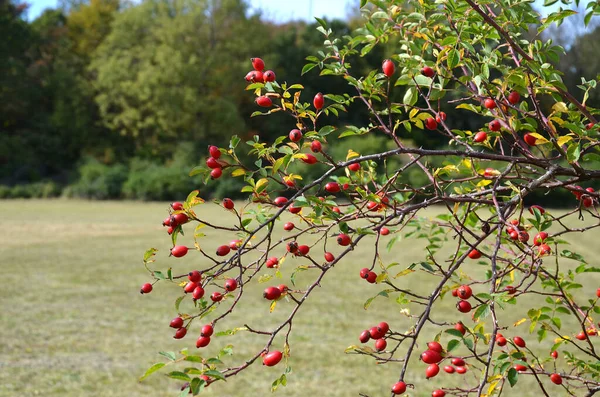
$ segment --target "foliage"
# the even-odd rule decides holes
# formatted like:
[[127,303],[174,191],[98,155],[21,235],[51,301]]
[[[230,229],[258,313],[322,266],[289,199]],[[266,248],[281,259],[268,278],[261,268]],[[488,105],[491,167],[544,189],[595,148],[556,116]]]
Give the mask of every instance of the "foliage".
[[[374,290],[364,309],[390,299],[408,320],[397,322],[397,312],[364,332],[354,324],[361,343],[348,346],[346,353],[365,356],[378,363],[398,366],[398,378],[388,380],[393,394],[404,394],[407,387],[422,395],[490,396],[510,393],[524,375],[534,377],[540,394],[548,396],[560,388],[572,395],[583,389],[588,397],[600,391],[595,314],[600,313],[600,288],[594,297],[580,294],[586,273],[600,271],[563,239],[571,233],[591,232],[600,225],[596,190],[578,185],[600,177],[595,168],[599,145],[596,107],[584,106],[578,95],[569,91],[555,65],[565,51],[559,46],[523,34],[540,21],[539,33],[573,14],[559,9],[542,21],[529,3],[506,0],[485,2],[442,0],[434,2],[413,1],[405,7],[390,1],[361,2],[364,24],[351,34],[338,35],[326,22],[319,19],[317,29],[323,36],[323,50],[307,57],[303,71],[346,82],[348,90],[308,96],[303,85],[287,81],[255,82],[248,85],[260,108],[252,116],[289,115],[289,128],[302,130],[267,140],[257,135],[245,140],[234,135],[226,148],[209,147],[209,160],[191,171],[211,187],[211,180],[243,178],[250,205],[237,206],[226,200],[221,205],[235,214],[235,221],[207,222],[203,215],[202,189],[191,192],[184,203],[173,203],[170,217],[165,220],[173,245],[170,256],[179,257],[201,253],[200,275],[154,263],[165,256],[151,248],[142,259],[153,284],[180,292],[175,304],[175,339],[182,339],[188,331],[201,335],[195,345],[201,349],[209,343],[213,330],[229,336],[246,331],[264,342],[252,354],[232,363],[232,346],[221,342],[219,355],[209,358],[185,351],[161,354],[169,360],[153,365],[140,380],[165,367],[171,368],[167,376],[185,382],[181,392],[199,394],[206,387],[236,375],[258,362],[274,367],[283,356],[281,375],[273,381],[272,390],[285,386],[295,358],[289,342],[296,314],[309,304],[324,278],[334,278],[342,261],[350,261],[356,247],[373,242],[372,256],[360,274],[363,287]],[[447,366],[446,372],[475,373],[458,387],[441,386],[437,391],[417,389],[408,368],[419,366],[418,354],[426,364]],[[270,301],[270,312],[286,311],[274,328],[245,321],[243,312],[236,326],[223,329],[224,320],[244,302],[263,300]],[[524,202],[533,192],[570,191],[570,210],[562,215]],[[354,57],[365,56],[386,43],[394,43],[394,52],[379,69],[356,73],[352,66]],[[421,262],[386,261],[381,252],[421,241],[426,245]],[[358,106],[369,113],[368,123],[333,126],[330,120]],[[455,110],[441,113],[442,103],[482,119],[475,131],[457,126]],[[455,299],[457,311],[451,323],[437,320],[436,309],[444,299]],[[444,147],[421,147],[405,137],[436,135],[445,141]],[[284,238],[274,238],[274,230],[283,226],[282,214],[288,210],[296,215]],[[424,294],[409,280],[418,272],[433,277]],[[212,231],[228,236],[218,248],[205,246],[202,239]],[[256,281],[267,287],[262,298],[244,293]],[[422,215],[425,208],[443,206],[444,214],[431,218]],[[283,266],[295,268],[286,284],[277,279]],[[564,368],[551,365],[557,350],[567,359]],[[298,272],[312,279],[307,285],[296,285]],[[577,319],[575,328],[562,327],[568,316]],[[584,92],[596,87],[593,80],[582,83]],[[600,10],[595,1],[590,3],[589,16]],[[550,352],[539,343],[545,340],[553,341]],[[153,287],[146,283],[140,292],[149,294]],[[250,159],[239,156],[248,146]],[[539,306],[530,297],[545,297]],[[224,299],[211,295],[212,290],[225,295]],[[375,349],[363,344],[376,339]],[[276,196],[283,187],[288,198]],[[432,340],[423,336],[438,332]],[[480,272],[470,262],[482,265]],[[514,323],[514,313],[523,318]]]
[[65,196],[92,199],[112,199],[121,197],[122,186],[127,178],[127,168],[121,164],[107,165],[103,164],[92,158],[87,158],[80,168],[78,168],[80,174],[77,182],[70,186],[65,191]]
[[45,182],[39,182],[28,184],[22,184],[11,187],[4,185],[0,185],[0,198],[3,199],[30,198],[51,198],[60,196],[61,192],[61,189],[59,185],[52,181]]
[[167,1],[151,0],[125,10],[116,17],[111,31],[96,53],[90,67],[97,77],[93,84],[98,91],[96,99],[105,125],[112,130],[134,137],[140,151],[159,159],[170,154],[178,141],[216,138],[235,133],[242,134],[246,126],[238,111],[240,97],[233,94],[243,89],[243,70],[239,61],[232,62],[232,52],[240,59],[249,58],[251,51],[261,50],[265,42],[260,38],[267,34],[258,19],[246,17],[246,7],[240,0],[229,0],[218,2],[194,0],[181,0]]

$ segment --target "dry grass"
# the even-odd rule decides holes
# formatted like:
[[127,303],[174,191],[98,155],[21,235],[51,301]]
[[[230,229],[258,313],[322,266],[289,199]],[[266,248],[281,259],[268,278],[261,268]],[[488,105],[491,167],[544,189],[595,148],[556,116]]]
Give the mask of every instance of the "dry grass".
[[[157,374],[140,383],[136,380],[153,362],[162,361],[157,351],[189,348],[193,351],[197,324],[186,339],[174,341],[168,323],[176,315],[173,302],[178,292],[160,284],[150,295],[141,296],[138,291],[140,285],[149,279],[141,263],[142,254],[149,247],[159,248],[156,267],[163,270],[172,265],[175,273],[202,267],[202,259],[192,254],[180,260],[167,257],[170,241],[160,224],[166,213],[166,204],[129,202],[41,201],[0,201],[0,252],[2,275],[0,294],[0,396],[177,396],[177,383]],[[382,287],[370,285],[358,278],[358,270],[371,261],[373,246],[365,245],[332,271],[303,308],[294,323],[290,365],[294,368],[287,387],[277,392],[287,396],[357,396],[359,391],[372,396],[387,395],[390,386],[398,376],[399,365],[375,365],[373,359],[342,353],[346,347],[356,343],[360,331],[385,319],[396,329],[406,329],[411,321],[399,312],[403,307],[390,300],[378,300],[366,311],[361,308],[366,299],[380,291]],[[256,365],[232,380],[212,385],[204,394],[208,396],[255,396],[269,393],[270,383],[280,375],[283,367],[266,368]],[[260,294],[263,284],[251,288],[239,311],[227,322],[231,327],[246,323],[266,330],[286,315],[292,305],[281,301],[272,315]],[[201,353],[206,357],[217,352],[219,347],[233,342],[235,355],[226,360],[231,364],[242,362],[263,345],[264,339],[240,332],[237,336],[217,338]],[[417,387],[410,395],[429,396],[434,387],[464,384],[465,379],[459,375],[441,375],[429,381],[424,380],[424,365],[415,361],[406,379]],[[407,265],[423,258],[423,246],[411,240],[398,242],[384,257],[388,264],[395,261]],[[464,320],[467,325],[473,324],[468,317],[457,313],[452,299],[447,298],[435,304],[435,319],[441,321]],[[427,293],[433,284],[428,275],[417,272],[403,278],[399,283]],[[592,232],[577,238],[577,249],[591,259],[598,252]],[[551,340],[538,345],[523,325],[504,334],[521,333],[539,353],[549,349]],[[524,315],[525,310],[536,303],[528,300],[506,313],[508,325]],[[538,396],[538,392],[526,375],[517,384],[519,396]],[[216,206],[207,203],[202,216],[221,220],[227,214]],[[201,243],[207,247],[226,243],[233,237],[210,234]],[[596,276],[586,277],[583,293],[593,296],[598,283]],[[284,279],[300,260],[294,259],[284,263]],[[299,278],[299,288],[305,287],[314,275],[307,272]],[[564,395],[563,390],[544,380],[552,395]],[[471,381],[480,374],[473,367],[466,377]],[[574,329],[573,324],[565,317],[563,329]],[[480,273],[486,267],[473,265],[469,271]],[[559,370],[566,370],[564,361],[558,360]],[[409,304],[408,309],[414,312],[419,306]]]

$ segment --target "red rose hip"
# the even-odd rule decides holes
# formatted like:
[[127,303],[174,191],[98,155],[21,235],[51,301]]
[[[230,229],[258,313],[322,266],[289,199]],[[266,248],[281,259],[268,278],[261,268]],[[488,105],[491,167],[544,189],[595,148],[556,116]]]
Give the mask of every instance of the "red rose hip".
[[405,382],[400,381],[393,385],[392,389],[392,393],[395,394],[401,394],[405,392],[406,390],[406,386]]
[[265,355],[263,359],[263,365],[268,366],[273,366],[277,364],[282,360],[283,354],[279,351],[274,351]]
[[383,61],[382,66],[382,70],[386,77],[390,77],[394,74],[395,70],[395,64],[389,59],[387,59]]
[[324,98],[323,94],[319,92],[319,93],[316,94],[313,100],[313,106],[318,110],[322,109],[324,105]]
[[146,283],[144,284],[143,284],[140,290],[141,295],[142,294],[146,294],[151,292],[153,288],[151,283]]
[[171,255],[178,258],[185,256],[188,252],[188,247],[184,246],[174,246],[171,250]]

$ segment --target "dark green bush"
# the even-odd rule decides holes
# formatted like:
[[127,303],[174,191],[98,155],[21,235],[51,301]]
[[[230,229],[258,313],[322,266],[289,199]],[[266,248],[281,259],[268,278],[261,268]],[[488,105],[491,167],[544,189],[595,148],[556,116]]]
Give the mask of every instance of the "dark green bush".
[[101,163],[94,159],[88,158],[78,170],[79,176],[79,180],[64,190],[64,195],[68,197],[73,197],[93,199],[115,199],[121,197],[122,186],[127,177],[128,171],[126,166],[121,164],[107,165]]
[[38,182],[27,184],[16,185],[12,187],[4,185],[0,185],[0,199],[35,198],[47,198],[58,197],[61,193],[61,189],[59,185],[52,181],[47,181],[45,182]]

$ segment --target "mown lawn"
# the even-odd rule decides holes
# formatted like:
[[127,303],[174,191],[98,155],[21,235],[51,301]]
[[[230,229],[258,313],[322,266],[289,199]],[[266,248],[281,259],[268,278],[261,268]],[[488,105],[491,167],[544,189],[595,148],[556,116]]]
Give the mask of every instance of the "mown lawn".
[[[170,266],[182,273],[194,268],[202,269],[203,259],[192,252],[182,259],[167,258],[170,240],[160,224],[166,214],[167,204],[131,202],[29,201],[0,201],[0,259],[2,274],[0,286],[0,396],[178,396],[178,382],[166,379],[161,371],[141,383],[136,380],[152,363],[165,360],[156,353],[162,350],[176,351],[186,347],[195,352],[198,323],[184,340],[175,341],[168,323],[176,314],[173,302],[177,294],[175,287],[158,284],[150,295],[139,295],[139,285],[150,280],[141,263],[142,253],[149,247],[160,249],[154,268],[165,270]],[[344,348],[358,343],[357,337],[362,330],[385,320],[395,329],[405,329],[411,322],[400,309],[419,310],[417,305],[401,306],[390,300],[376,300],[366,312],[362,307],[364,302],[382,289],[358,278],[358,270],[372,261],[373,244],[363,244],[362,248],[331,272],[295,319],[290,364],[294,371],[288,378],[288,386],[276,393],[288,396],[356,396],[360,392],[373,396],[385,396],[398,376],[400,365],[375,365],[373,358],[344,354]],[[282,373],[283,365],[272,368],[255,365],[235,378],[212,385],[202,394],[209,396],[252,396],[269,394],[270,383]],[[280,302],[272,314],[260,294],[265,285],[257,285],[248,291],[245,301],[227,323],[220,324],[221,329],[247,324],[266,331],[289,313],[292,303]],[[424,364],[415,361],[406,379],[417,387],[410,395],[429,396],[434,387],[459,386],[479,375],[473,366],[465,376],[442,374],[428,382],[423,378]],[[201,354],[208,357],[230,342],[234,345],[234,356],[225,359],[228,364],[239,364],[264,345],[264,339],[242,332],[234,336],[216,338]],[[405,239],[384,255],[386,263],[399,262],[398,270],[424,258],[423,244]],[[435,305],[434,320],[453,322],[460,319],[471,326],[470,316],[458,313],[450,296]],[[593,263],[599,251],[594,232],[576,236],[576,249]],[[434,280],[419,271],[403,278],[399,283],[427,294]],[[521,334],[536,351],[543,352],[552,345],[551,339],[538,344],[525,324],[504,333],[508,336]],[[536,302],[528,299],[504,314],[508,326],[523,316]],[[229,215],[216,205],[207,204],[198,212],[211,221],[221,221]],[[519,396],[539,396],[529,376],[521,376],[517,387]],[[234,237],[209,233],[200,243],[209,248],[226,243]],[[600,280],[594,274],[585,277],[582,293],[592,298]],[[315,275],[305,271],[298,279],[298,288],[304,288]],[[566,395],[563,389],[543,379],[552,396]],[[564,334],[577,333],[571,319],[563,318]],[[283,268],[286,278],[299,259],[288,259]],[[471,269],[462,269],[481,274],[486,266],[470,265]],[[563,360],[557,362],[559,370],[568,370]],[[277,338],[276,346],[282,347],[283,341]],[[443,335],[442,342],[447,343],[450,337]],[[429,331],[432,337],[440,328]]]

